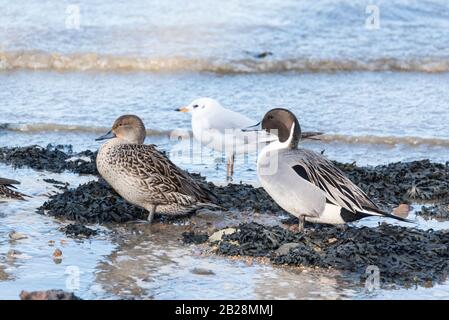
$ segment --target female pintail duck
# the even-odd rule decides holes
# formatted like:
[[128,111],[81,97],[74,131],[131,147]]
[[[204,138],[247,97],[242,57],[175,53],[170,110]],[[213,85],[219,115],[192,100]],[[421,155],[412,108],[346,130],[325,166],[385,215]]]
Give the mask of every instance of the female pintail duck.
[[[199,98],[190,103],[188,106],[176,109],[176,111],[191,113],[192,117],[191,124],[194,138],[205,146],[212,149],[226,154],[227,158],[227,178],[230,179],[234,171],[234,163],[235,155],[255,152],[262,149],[268,143],[277,139],[266,132],[242,132],[243,129],[257,122],[242,114],[226,108],[221,105],[217,100],[210,98]],[[323,133],[317,132],[304,132],[302,138],[312,138]]]
[[18,181],[4,178],[0,178],[0,200],[1,198],[14,199],[21,200],[25,200],[26,195],[12,189],[17,189],[13,186],[21,183]]
[[145,209],[149,212],[148,221],[151,222],[156,211],[160,213],[175,215],[187,213],[202,207],[219,207],[213,204],[216,200],[215,196],[208,190],[195,181],[186,173],[175,165],[164,155],[156,149],[154,145],[143,145],[146,134],[145,126],[140,118],[134,115],[125,115],[118,118],[114,123],[111,131],[95,140],[111,139],[100,147],[96,162],[99,173],[121,196],[129,202]]
[[267,192],[283,209],[299,218],[299,230],[303,231],[305,221],[328,224],[342,224],[370,216],[379,216],[393,218],[403,221],[407,220],[382,211],[361,189],[348,179],[342,171],[338,169],[335,165],[320,154],[298,147],[301,134],[299,122],[293,113],[286,109],[276,108],[266,113],[262,121],[256,125],[245,130],[265,130],[277,135],[278,139],[264,148],[258,156],[257,171],[258,177],[262,186]]

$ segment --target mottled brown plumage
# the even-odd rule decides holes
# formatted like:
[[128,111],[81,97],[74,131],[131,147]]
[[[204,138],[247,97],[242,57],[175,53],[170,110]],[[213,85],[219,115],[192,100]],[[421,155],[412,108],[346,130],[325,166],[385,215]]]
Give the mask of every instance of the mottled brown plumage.
[[145,137],[145,128],[141,120],[137,116],[128,115],[120,117],[116,120],[110,133],[100,139],[112,139],[101,146],[97,158],[97,167],[102,177],[127,201],[144,208],[150,212],[148,219],[151,221],[155,212],[174,215],[184,214],[196,209],[209,206],[214,207],[215,197],[211,192],[202,186],[174,164],[163,154],[156,149],[154,145],[142,145]]

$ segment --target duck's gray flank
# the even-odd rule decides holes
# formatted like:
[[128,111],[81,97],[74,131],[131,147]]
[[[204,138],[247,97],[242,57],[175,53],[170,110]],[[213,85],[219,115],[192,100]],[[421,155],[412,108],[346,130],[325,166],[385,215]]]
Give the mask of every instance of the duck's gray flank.
[[[346,216],[349,221],[353,221],[352,217],[347,216],[348,212],[356,215],[360,215],[360,218],[367,216],[367,213],[389,216],[386,212],[382,211],[373,201],[338,168],[332,162],[320,155],[310,150],[299,148],[293,155],[297,164],[291,166],[297,174],[314,185],[319,187],[325,194],[327,203],[337,205],[344,209]],[[288,150],[286,155],[288,158]]]

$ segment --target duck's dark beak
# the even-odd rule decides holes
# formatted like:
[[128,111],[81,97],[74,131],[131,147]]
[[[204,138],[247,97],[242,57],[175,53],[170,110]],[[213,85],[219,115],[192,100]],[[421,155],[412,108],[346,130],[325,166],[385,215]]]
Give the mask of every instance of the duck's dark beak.
[[244,132],[257,131],[261,131],[263,130],[261,126],[261,122],[258,123],[252,126],[250,126],[246,128],[240,129]]
[[95,141],[99,141],[109,139],[115,138],[116,136],[112,131],[111,129],[109,132],[104,135],[99,137],[95,139]]

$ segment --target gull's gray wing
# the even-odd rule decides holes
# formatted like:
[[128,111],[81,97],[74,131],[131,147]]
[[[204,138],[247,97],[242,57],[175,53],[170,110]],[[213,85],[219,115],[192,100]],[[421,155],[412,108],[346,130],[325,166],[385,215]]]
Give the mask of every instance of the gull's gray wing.
[[346,177],[346,175],[331,162],[321,155],[309,150],[303,149],[297,149],[295,153],[290,153],[291,156],[286,156],[289,162],[289,164],[298,175],[323,191],[326,197],[327,202],[340,206],[353,213],[362,212],[381,215],[385,214],[359,187]]
[[[246,116],[228,109],[224,109],[208,116],[201,124],[204,135],[212,141],[220,141],[221,145],[226,145],[227,149],[231,150],[235,144],[235,149],[239,149],[241,146],[248,145],[265,144],[276,140],[278,138],[264,131],[253,131],[245,132],[241,130],[258,123],[256,121],[247,117]],[[207,145],[207,138],[206,140],[205,139]]]
[[204,128],[217,130],[223,134],[227,129],[241,129],[246,128],[257,123],[258,122],[247,117],[246,116],[228,109],[224,109],[210,115],[207,119],[207,124]]

